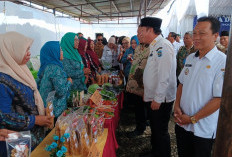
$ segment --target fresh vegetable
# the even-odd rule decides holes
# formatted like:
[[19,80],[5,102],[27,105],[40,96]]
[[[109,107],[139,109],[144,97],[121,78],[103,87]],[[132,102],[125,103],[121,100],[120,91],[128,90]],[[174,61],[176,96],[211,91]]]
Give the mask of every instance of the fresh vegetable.
[[88,93],[94,94],[93,93],[99,88],[100,88],[97,84],[93,84],[89,86],[88,89]]
[[116,98],[115,94],[113,92],[105,90],[106,89],[104,89],[100,91],[100,95],[101,94],[103,99],[106,100],[111,100]]
[[112,87],[114,86],[110,83],[106,83],[102,85],[103,89],[107,86],[108,87]]

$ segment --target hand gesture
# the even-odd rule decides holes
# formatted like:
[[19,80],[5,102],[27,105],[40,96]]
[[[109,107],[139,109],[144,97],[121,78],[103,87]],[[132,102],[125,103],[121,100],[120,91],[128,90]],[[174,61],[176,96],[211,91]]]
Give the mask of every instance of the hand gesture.
[[36,125],[49,127],[52,123],[52,119],[55,118],[51,116],[47,116],[37,115],[39,116],[35,116],[35,123]]
[[71,82],[71,85],[73,83],[72,79],[70,77],[66,79]]
[[91,72],[92,71],[88,68],[84,68],[84,75],[89,75]]
[[154,110],[159,110],[159,109],[161,105],[161,104],[156,102],[153,100],[151,104],[151,109]]
[[15,132],[10,130],[4,129],[0,129],[0,141],[5,141],[5,140],[8,136],[8,134],[13,133]]

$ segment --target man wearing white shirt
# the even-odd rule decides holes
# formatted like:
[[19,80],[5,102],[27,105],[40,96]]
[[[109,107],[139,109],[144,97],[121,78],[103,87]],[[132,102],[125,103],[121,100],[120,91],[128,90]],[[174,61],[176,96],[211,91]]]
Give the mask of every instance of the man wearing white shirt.
[[181,38],[180,34],[176,34],[176,41],[179,45],[178,52],[179,50],[179,49],[181,46],[185,46],[184,45],[183,39],[182,41]]
[[145,155],[147,156],[171,157],[170,138],[168,131],[168,124],[173,104],[176,94],[176,60],[174,52],[173,47],[170,42],[165,39],[160,35],[161,33],[160,27],[162,22],[160,18],[147,17],[142,19],[141,20],[141,39],[143,43],[150,44],[150,52],[144,72],[143,76],[144,90],[144,102],[151,102],[150,111],[151,114],[150,119],[151,133],[152,131],[151,139],[152,151],[148,154]]
[[180,84],[177,91],[177,98],[175,103],[174,112],[175,120],[177,124],[175,128],[178,152],[179,157],[210,157],[213,143],[216,135],[217,124],[221,98],[224,76],[224,72],[226,61],[226,56],[216,48],[215,43],[219,33],[220,27],[220,23],[215,17],[203,17],[197,20],[198,22],[193,32],[193,39],[195,48],[199,50],[195,53],[190,54],[187,58],[183,69],[179,77]]
[[167,39],[170,41],[174,49],[175,54],[176,56],[180,47],[180,45],[176,40],[177,34],[174,32],[170,32]]

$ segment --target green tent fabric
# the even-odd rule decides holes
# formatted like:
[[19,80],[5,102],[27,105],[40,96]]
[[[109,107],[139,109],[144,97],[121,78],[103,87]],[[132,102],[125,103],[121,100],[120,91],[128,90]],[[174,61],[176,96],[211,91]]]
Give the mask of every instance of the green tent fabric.
[[61,47],[63,51],[63,54],[64,58],[71,59],[73,59],[79,62],[81,62],[81,69],[85,68],[84,67],[84,63],[83,65],[82,59],[79,53],[78,54],[78,50],[74,48],[74,41],[76,34],[71,32],[66,33],[62,38],[61,41]]

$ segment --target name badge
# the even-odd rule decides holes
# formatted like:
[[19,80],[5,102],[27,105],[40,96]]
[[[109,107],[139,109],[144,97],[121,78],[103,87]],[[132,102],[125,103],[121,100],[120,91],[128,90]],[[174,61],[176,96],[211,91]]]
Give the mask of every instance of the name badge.
[[185,64],[185,67],[192,67],[192,64]]

